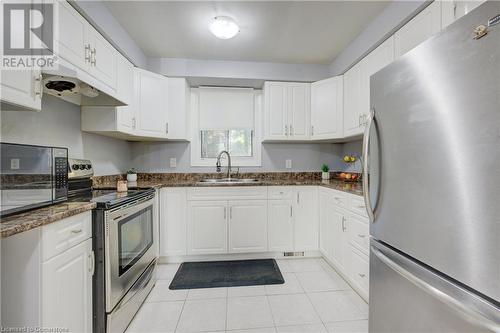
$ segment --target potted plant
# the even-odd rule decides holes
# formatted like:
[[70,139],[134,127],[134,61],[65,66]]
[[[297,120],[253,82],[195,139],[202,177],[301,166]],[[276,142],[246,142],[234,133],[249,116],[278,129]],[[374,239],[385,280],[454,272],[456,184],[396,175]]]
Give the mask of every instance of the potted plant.
[[136,182],[137,180],[137,172],[135,168],[132,168],[127,171],[127,181],[132,182]]
[[331,178],[330,177],[329,166],[327,164],[323,164],[321,168],[322,172],[322,178],[323,180],[327,180]]

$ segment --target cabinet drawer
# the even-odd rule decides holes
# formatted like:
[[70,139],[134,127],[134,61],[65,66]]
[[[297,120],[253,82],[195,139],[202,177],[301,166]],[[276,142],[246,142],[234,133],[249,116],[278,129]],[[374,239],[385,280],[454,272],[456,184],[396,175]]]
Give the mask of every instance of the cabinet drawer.
[[216,200],[267,200],[267,186],[243,186],[241,187],[214,187],[210,188],[202,187],[197,187],[189,188],[187,194],[187,200],[192,201],[201,201],[207,200],[211,201]]
[[349,234],[349,240],[352,245],[357,246],[360,250],[366,254],[370,253],[369,252],[369,225],[367,220],[350,214],[348,217],[348,227],[347,227]]
[[347,195],[346,194],[339,191],[333,190],[330,195],[330,199],[332,200],[333,204],[344,208],[348,208],[349,206],[349,199]]
[[43,261],[63,252],[68,249],[92,237],[92,222],[91,211],[89,211],[81,214],[75,215],[47,225],[43,226],[42,231],[42,247]]
[[269,199],[278,200],[292,200],[295,192],[290,186],[285,187],[283,186],[274,186],[268,188],[268,195]]
[[361,215],[367,217],[368,215],[367,216],[366,206],[363,197],[356,196],[352,196],[350,200],[350,202],[349,209],[354,212]]
[[360,252],[356,249],[350,246],[350,276],[353,281],[368,295],[369,289],[369,261],[368,257]]

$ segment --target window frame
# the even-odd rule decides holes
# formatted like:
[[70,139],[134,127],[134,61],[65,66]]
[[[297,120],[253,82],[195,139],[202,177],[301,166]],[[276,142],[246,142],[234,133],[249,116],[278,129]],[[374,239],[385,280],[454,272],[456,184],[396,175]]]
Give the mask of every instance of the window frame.
[[[258,167],[262,166],[261,157],[262,134],[261,130],[262,124],[262,109],[263,95],[262,90],[258,90],[252,89],[254,95],[254,124],[252,140],[252,144],[253,156],[249,157],[231,157],[232,165],[236,167]],[[199,112],[199,88],[191,88],[191,131],[192,135],[191,142],[191,167],[204,167],[211,166],[215,167],[216,163],[216,158],[201,158],[201,130],[199,124],[200,115]],[[252,88],[232,88],[235,89],[250,89]],[[225,89],[229,88],[223,87]]]

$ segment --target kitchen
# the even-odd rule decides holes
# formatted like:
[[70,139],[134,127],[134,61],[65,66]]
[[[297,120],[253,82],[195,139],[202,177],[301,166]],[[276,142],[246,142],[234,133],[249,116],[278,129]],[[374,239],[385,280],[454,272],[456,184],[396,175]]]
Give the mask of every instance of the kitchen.
[[[420,1],[234,2],[46,1],[42,3],[2,4],[6,23],[21,21],[20,10],[54,24],[32,32],[44,44],[28,53],[57,61],[43,68],[2,68],[1,87],[1,328],[8,330],[49,330],[92,332],[500,332],[500,246],[499,211],[493,203],[500,199],[498,170],[498,93],[500,85],[500,7],[497,1]],[[24,39],[22,25],[7,26],[4,40]],[[5,43],[3,57],[26,57]]]

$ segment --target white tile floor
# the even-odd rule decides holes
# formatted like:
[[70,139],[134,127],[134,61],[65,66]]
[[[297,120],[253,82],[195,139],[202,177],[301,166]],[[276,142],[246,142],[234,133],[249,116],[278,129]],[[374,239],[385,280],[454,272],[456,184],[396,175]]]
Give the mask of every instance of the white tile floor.
[[285,280],[285,284],[262,286],[181,290],[171,291],[168,287],[179,266],[179,264],[159,265],[157,283],[126,332],[178,332],[283,333],[323,333],[368,332],[368,306],[332,268],[321,259],[288,259],[277,261]]

